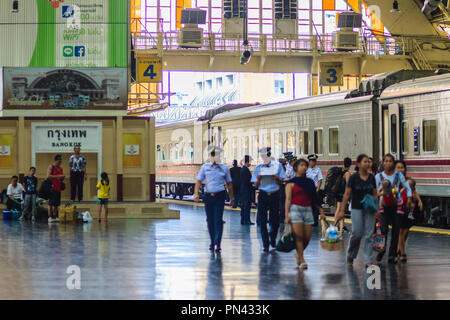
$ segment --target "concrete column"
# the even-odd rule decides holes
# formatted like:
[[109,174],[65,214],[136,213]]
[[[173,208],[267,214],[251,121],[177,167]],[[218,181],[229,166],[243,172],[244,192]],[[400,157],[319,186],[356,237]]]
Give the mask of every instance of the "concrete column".
[[121,116],[116,118],[116,132],[115,130],[116,136],[116,163],[117,183],[117,201],[123,201],[123,145],[122,141],[123,127],[123,119]]
[[17,126],[17,139],[16,150],[17,150],[16,154],[18,166],[17,171],[18,169],[19,176],[21,181],[22,181],[24,176],[27,171],[26,168],[28,160],[30,160],[24,155],[28,154],[26,149],[27,145],[25,142],[25,121],[23,116],[19,116],[21,117],[18,117]]
[[150,117],[146,123],[146,130],[148,138],[148,162],[147,160],[148,165],[147,170],[149,178],[149,201],[153,202],[156,201],[156,171],[155,146],[156,142],[155,137],[155,118]]

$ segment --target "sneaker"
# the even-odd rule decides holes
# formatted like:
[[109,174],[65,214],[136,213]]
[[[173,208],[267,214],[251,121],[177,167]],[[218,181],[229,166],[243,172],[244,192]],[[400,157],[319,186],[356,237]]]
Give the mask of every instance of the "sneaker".
[[35,216],[32,216],[31,221],[32,222],[34,223],[36,221]]
[[48,223],[52,223],[53,222],[53,218],[49,217],[51,218],[48,218]]
[[413,212],[410,212],[408,215],[408,219],[414,220],[414,216]]
[[23,221],[24,220],[24,216],[22,215],[21,215],[18,220],[21,221]]
[[59,222],[59,218],[57,217],[52,219],[56,222]]

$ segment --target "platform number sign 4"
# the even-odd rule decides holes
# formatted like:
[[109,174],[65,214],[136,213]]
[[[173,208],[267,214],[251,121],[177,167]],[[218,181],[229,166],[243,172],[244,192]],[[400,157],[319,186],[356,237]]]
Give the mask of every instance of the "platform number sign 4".
[[323,86],[342,86],[343,84],[343,63],[341,62],[321,62],[320,65],[320,85]]
[[145,82],[158,83],[162,81],[162,68],[161,59],[155,56],[155,57],[138,58],[137,63],[138,70],[137,71],[137,82]]

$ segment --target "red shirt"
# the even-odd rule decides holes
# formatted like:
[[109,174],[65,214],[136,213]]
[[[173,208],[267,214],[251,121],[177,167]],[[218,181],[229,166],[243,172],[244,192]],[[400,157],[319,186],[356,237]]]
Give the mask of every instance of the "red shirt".
[[[53,178],[51,179],[52,185],[52,190],[57,192],[61,192],[61,180],[57,178]],[[61,175],[63,174],[63,170],[62,167],[60,167],[52,166],[51,176],[52,175]]]
[[303,188],[294,183],[294,185],[292,193],[292,198],[291,202],[292,204],[306,207],[310,207],[311,205],[311,200],[309,196],[304,190]]

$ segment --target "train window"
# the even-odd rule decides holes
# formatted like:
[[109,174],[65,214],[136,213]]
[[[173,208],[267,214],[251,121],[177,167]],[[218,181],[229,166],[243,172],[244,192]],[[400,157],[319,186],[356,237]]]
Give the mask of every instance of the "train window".
[[407,155],[409,151],[409,126],[408,121],[404,120],[403,120],[401,124],[401,135],[402,133],[401,140],[401,151],[403,155]]
[[253,135],[252,137],[251,135],[251,155],[254,159],[258,159],[258,150],[259,146],[258,141],[258,137],[257,135]]
[[274,134],[274,154],[275,158],[278,158],[282,156],[283,150],[283,137],[282,133],[278,132]]
[[424,120],[422,124],[423,126],[423,150],[426,152],[437,152],[437,120]]
[[391,153],[397,153],[397,116],[394,114],[392,114],[390,118],[391,118],[391,131],[390,129],[391,137]]
[[339,129],[336,127],[330,127],[329,130],[329,154],[332,155],[337,155],[339,152]]
[[165,161],[167,160],[167,146],[165,143],[162,147],[162,160]]
[[413,132],[413,136],[414,154],[416,155],[420,154],[420,127],[414,127]]
[[237,137],[233,137],[232,140],[232,156],[233,160],[236,159],[237,159],[238,155],[238,139]]
[[314,153],[319,155],[323,154],[323,148],[322,129],[315,129],[314,132]]
[[291,153],[295,155],[296,153],[296,135],[294,131],[290,131],[292,132],[287,132],[286,137],[287,146],[286,151],[288,152],[293,152]]
[[244,156],[249,154],[249,137],[247,136],[243,137],[242,138],[242,150],[243,158]]
[[301,131],[300,134],[301,143],[300,141],[301,147],[301,153],[306,155],[307,154],[309,153],[309,147],[308,149],[309,144],[309,140],[308,131]]

